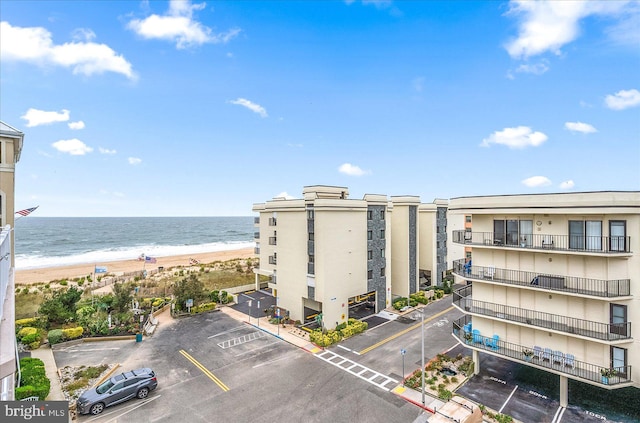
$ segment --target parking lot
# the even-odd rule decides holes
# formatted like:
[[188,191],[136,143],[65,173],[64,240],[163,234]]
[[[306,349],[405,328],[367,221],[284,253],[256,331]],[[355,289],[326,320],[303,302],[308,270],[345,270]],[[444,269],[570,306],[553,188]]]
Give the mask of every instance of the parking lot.
[[94,365],[106,363],[121,363],[123,371],[140,367],[151,367],[158,376],[158,388],[145,400],[133,400],[107,409],[99,416],[79,416],[79,422],[174,421],[180,419],[205,422],[218,421],[253,422],[257,419],[268,421],[413,421],[421,414],[421,410],[401,399],[343,371],[290,344],[219,312],[191,317],[160,325],[155,335],[139,343],[132,341],[109,341],[79,344],[55,349],[54,353],[58,368],[68,365]]

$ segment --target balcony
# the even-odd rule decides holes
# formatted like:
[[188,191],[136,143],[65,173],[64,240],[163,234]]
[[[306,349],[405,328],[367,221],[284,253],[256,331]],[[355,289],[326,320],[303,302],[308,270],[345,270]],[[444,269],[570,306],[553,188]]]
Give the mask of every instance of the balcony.
[[269,237],[269,245],[277,245],[277,238],[275,237]]
[[260,232],[254,232],[254,239],[260,239]]
[[453,261],[453,273],[465,279],[474,279],[515,286],[544,290],[606,298],[610,298],[630,296],[630,279],[604,280],[568,276],[544,274],[537,272],[522,271],[497,268],[493,266],[475,266],[465,267],[465,259]]
[[255,247],[254,250],[254,254],[259,255],[260,253],[260,249],[259,247]]
[[[472,336],[468,336],[471,322],[470,316],[465,316],[453,322],[453,335],[458,339],[459,343],[475,350],[483,351],[499,357],[568,377],[579,381],[586,382],[602,387],[608,387],[619,385],[618,387],[628,386],[632,383],[631,374],[631,366],[616,367],[611,369],[612,376],[604,377],[601,372],[605,368],[601,365],[593,364],[577,360],[570,354],[565,354],[559,351],[545,352],[540,347],[519,345],[479,334],[475,332]],[[534,351],[533,359],[522,354],[524,350]],[[539,350],[539,354],[535,354]]]
[[308,265],[308,269],[307,273],[310,275],[314,275],[315,269],[314,263],[313,262],[309,262]]
[[259,225],[260,222],[260,218],[258,217],[254,217],[254,225]]
[[270,278],[269,283],[272,284],[277,284],[277,278],[275,274],[273,275],[271,275]]
[[521,308],[472,299],[472,286],[467,286],[453,292],[453,304],[465,312],[499,319],[544,329],[549,329],[573,335],[577,335],[599,340],[612,341],[631,339],[631,322],[619,324],[610,324],[586,320]]
[[453,243],[475,246],[529,250],[553,251],[566,252],[580,252],[596,254],[615,254],[627,256],[631,253],[631,240],[629,236],[615,236],[611,237],[601,236],[582,236],[564,235],[530,234],[518,237],[517,235],[491,232],[469,232],[462,230],[453,231]]
[[277,264],[277,260],[276,256],[269,256],[268,260],[269,262],[269,264],[275,265]]
[[268,223],[269,226],[277,226],[277,222],[276,218],[269,218]]

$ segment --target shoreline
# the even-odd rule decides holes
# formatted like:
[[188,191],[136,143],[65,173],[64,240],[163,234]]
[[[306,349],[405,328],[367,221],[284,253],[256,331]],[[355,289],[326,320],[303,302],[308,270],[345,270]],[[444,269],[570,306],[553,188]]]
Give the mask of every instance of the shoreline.
[[[163,267],[167,269],[178,266],[190,266],[189,258],[197,259],[201,264],[206,264],[218,261],[225,261],[235,259],[257,258],[252,247],[243,249],[219,251],[213,252],[160,257],[156,257],[157,263],[145,263],[136,259],[100,263],[100,266],[106,267],[108,273],[131,272],[144,269],[153,269],[159,267]],[[89,275],[94,272],[94,264],[88,264],[66,265],[65,266],[18,270],[15,271],[15,285],[26,285],[40,283],[47,283],[55,280],[70,279]]]

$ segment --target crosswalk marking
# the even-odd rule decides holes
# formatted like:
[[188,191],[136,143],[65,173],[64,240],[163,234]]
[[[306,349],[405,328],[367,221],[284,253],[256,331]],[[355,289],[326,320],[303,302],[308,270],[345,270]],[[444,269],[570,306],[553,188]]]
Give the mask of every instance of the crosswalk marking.
[[255,331],[255,332],[235,338],[221,342],[217,344],[220,348],[225,349],[243,344],[258,339],[265,337],[266,333],[262,331]]
[[[331,364],[384,390],[389,391],[395,387],[400,382],[374,370],[368,368],[347,358],[328,350],[326,350],[315,354],[315,356]],[[381,380],[378,382],[375,380]]]

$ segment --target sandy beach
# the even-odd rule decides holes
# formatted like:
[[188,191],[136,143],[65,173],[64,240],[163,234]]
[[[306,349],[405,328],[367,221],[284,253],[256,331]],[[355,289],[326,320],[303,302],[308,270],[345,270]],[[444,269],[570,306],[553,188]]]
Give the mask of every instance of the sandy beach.
[[[163,267],[166,269],[177,266],[189,266],[189,258],[193,258],[204,264],[216,261],[224,261],[239,258],[243,259],[255,257],[254,248],[248,248],[244,249],[214,252],[164,257],[156,257],[157,261],[155,264],[143,263],[142,261],[134,260],[107,262],[98,263],[98,265],[107,267],[108,273],[125,272],[129,272],[144,269],[153,269],[159,267]],[[15,282],[17,285],[22,284],[31,284],[41,282],[49,282],[54,280],[69,279],[81,276],[86,276],[93,273],[94,269],[94,264],[81,264],[67,266],[20,270],[16,270]]]

